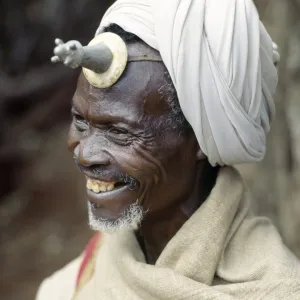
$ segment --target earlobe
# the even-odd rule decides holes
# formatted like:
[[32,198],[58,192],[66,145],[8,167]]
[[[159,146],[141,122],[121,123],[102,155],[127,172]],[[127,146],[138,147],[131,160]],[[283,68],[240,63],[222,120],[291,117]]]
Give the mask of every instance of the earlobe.
[[203,151],[199,148],[196,154],[196,160],[202,160],[206,158],[206,155],[202,152]]

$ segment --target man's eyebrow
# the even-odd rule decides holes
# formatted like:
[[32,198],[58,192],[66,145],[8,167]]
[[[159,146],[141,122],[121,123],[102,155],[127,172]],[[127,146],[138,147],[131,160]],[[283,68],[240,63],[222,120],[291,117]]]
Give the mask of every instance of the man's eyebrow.
[[78,111],[74,104],[72,104],[71,107],[71,112],[78,112]]
[[81,115],[80,111],[76,106],[74,103],[72,103],[71,108],[71,113],[73,113]]
[[[138,127],[140,126],[139,122],[137,122],[133,120],[127,119],[126,117],[122,116],[113,116],[109,114],[102,113],[101,116],[96,116],[93,118],[90,114],[89,117],[91,118],[91,122],[102,124],[121,124],[129,126],[133,128],[134,127]],[[79,115],[83,117],[84,114],[81,112],[80,107],[76,106],[76,101],[74,101],[75,94],[72,100],[71,109],[71,113]]]
[[114,124],[121,124],[129,126],[133,128],[134,127],[138,127],[139,125],[138,123],[128,119],[121,116],[102,115],[101,115],[101,117],[100,118],[96,118],[92,120],[94,123],[105,124],[109,124],[113,125]]

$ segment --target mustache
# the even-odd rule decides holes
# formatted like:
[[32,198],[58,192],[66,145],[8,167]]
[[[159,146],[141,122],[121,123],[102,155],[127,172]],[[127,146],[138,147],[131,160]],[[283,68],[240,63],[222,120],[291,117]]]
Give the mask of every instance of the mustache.
[[105,169],[105,167],[100,165],[84,166],[80,163],[76,157],[74,157],[75,164],[80,171],[89,176],[93,175],[92,176],[101,178],[106,179],[109,181],[114,181],[120,183],[126,184],[130,190],[134,190],[138,188],[140,184],[138,180],[132,176],[127,173],[119,172],[121,171],[109,170]]

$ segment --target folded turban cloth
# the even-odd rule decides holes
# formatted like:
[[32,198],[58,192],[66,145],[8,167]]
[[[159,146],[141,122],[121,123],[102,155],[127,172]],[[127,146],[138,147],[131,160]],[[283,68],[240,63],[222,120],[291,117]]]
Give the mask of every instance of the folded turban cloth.
[[257,11],[251,0],[117,0],[108,10],[103,18],[98,31],[104,26],[115,23],[127,31],[136,35],[149,45],[158,50],[175,86],[182,111],[193,129],[201,149],[208,158],[212,165],[230,165],[258,161],[262,159],[266,150],[266,136],[270,128],[270,122],[275,113],[274,96],[278,79],[277,71],[273,63],[273,48],[272,41],[259,19]]

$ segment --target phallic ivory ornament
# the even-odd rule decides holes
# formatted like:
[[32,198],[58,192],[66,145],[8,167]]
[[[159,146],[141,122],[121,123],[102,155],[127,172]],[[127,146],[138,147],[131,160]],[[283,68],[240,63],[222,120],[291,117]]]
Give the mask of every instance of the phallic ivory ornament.
[[100,88],[106,88],[111,86],[119,79],[126,67],[128,58],[128,54],[126,45],[122,38],[113,33],[107,32],[97,35],[87,46],[83,46],[77,41],[70,41],[66,43],[59,39],[54,40],[57,46],[54,49],[54,55],[51,59],[52,63],[63,62],[67,67],[75,68],[82,66],[84,75],[89,82],[94,86]]

